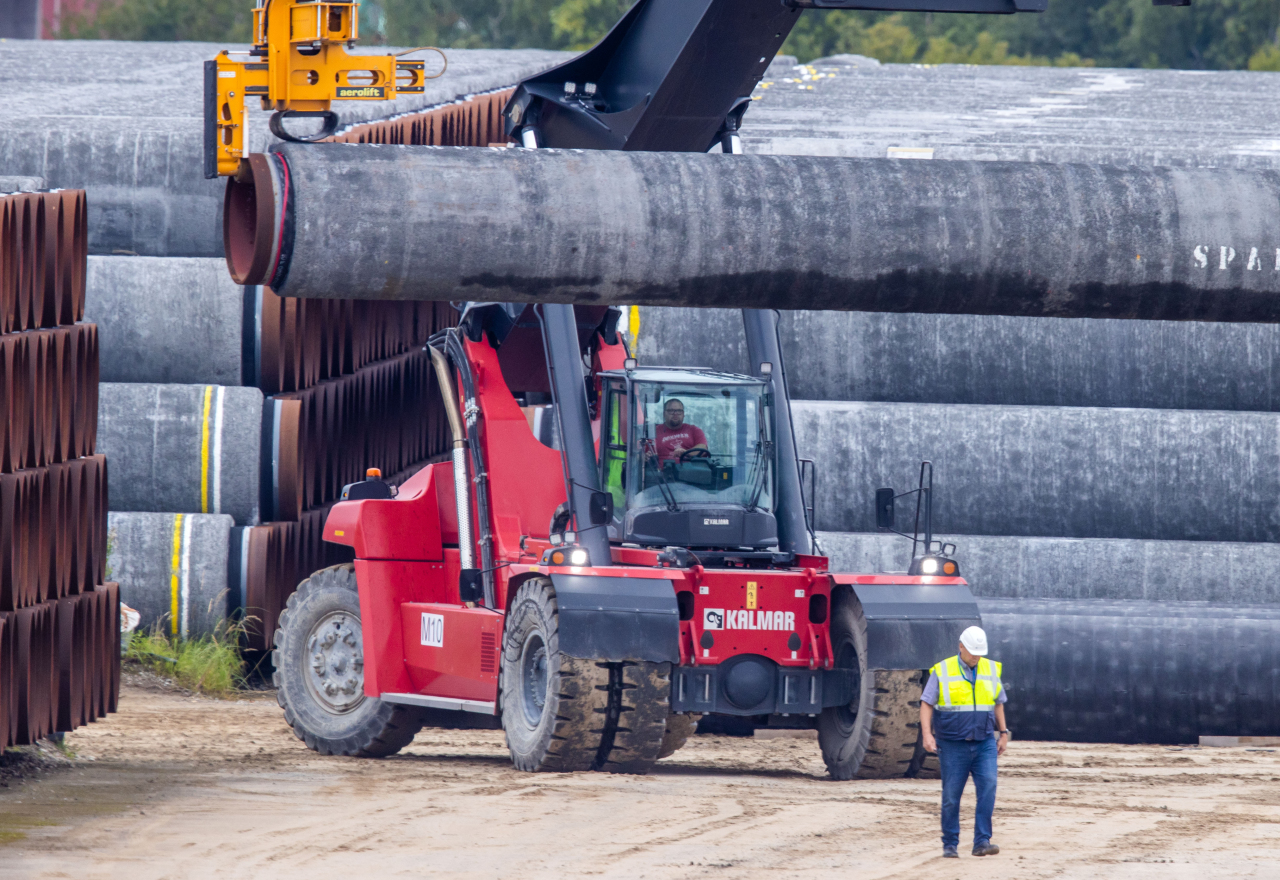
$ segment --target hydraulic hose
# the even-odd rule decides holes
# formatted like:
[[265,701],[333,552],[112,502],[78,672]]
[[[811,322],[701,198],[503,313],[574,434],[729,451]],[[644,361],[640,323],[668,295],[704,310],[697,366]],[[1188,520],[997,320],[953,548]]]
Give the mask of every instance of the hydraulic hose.
[[469,481],[467,471],[467,438],[459,408],[448,361],[445,355],[434,347],[428,347],[439,385],[451,431],[455,503],[458,523],[460,565],[463,570],[475,568],[470,501]]

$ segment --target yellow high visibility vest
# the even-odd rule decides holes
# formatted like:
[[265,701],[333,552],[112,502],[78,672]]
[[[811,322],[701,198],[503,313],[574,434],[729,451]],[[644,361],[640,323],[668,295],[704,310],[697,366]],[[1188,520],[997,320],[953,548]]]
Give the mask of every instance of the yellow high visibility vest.
[[1001,672],[1002,664],[981,657],[975,671],[975,681],[971,684],[962,673],[960,657],[956,655],[938,663],[930,671],[937,676],[939,686],[936,710],[941,712],[994,711],[996,702],[1002,691]]

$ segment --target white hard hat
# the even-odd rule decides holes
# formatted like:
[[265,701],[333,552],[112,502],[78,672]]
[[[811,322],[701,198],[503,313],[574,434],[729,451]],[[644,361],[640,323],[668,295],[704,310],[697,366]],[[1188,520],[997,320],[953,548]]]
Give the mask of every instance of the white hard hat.
[[969,626],[961,635],[959,639],[961,645],[972,654],[979,657],[985,657],[988,653],[988,642],[986,632],[979,626]]

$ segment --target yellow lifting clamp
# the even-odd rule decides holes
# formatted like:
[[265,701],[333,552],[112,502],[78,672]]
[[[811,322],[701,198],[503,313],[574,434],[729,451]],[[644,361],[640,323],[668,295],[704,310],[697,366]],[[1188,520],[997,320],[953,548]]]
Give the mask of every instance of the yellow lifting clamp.
[[[358,36],[358,1],[332,2],[328,0],[258,0],[253,23],[254,47],[246,52],[223,51],[213,60],[205,62],[205,93],[204,170],[206,178],[234,175],[245,155],[245,101],[258,96],[263,110],[275,110],[270,122],[271,133],[286,141],[316,141],[330,136],[338,129],[338,115],[330,109],[332,100],[392,100],[403,94],[423,93],[425,80],[442,74],[426,77],[424,60],[407,60],[402,57],[420,50],[384,55],[349,55]],[[320,131],[305,135],[291,134],[285,127],[285,119],[309,117],[323,119]]]

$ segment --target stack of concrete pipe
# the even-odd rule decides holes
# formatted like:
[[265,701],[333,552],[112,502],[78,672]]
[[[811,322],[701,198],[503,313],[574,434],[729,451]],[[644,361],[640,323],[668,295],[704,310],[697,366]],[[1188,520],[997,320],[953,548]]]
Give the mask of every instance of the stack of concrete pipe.
[[[116,583],[104,583],[107,575],[107,463],[103,455],[95,453],[98,369],[97,328],[84,322],[86,233],[85,193],[81,190],[45,191],[44,181],[0,179],[0,753],[8,746],[32,744],[51,733],[70,731],[115,710],[119,681],[119,595]],[[9,186],[23,191],[5,194]]]
[[[444,419],[407,420],[396,405],[431,413],[434,394],[421,346],[432,333],[456,319],[447,303],[308,302],[276,296],[268,286],[234,284],[222,256],[223,181],[202,178],[202,63],[226,47],[209,44],[12,42],[0,44],[0,74],[8,84],[5,124],[0,132],[0,174],[43,176],[51,187],[73,184],[87,188],[87,314],[101,332],[102,401],[97,424],[98,446],[112,460],[111,566],[126,602],[143,613],[143,624],[190,637],[212,632],[232,611],[255,617],[253,647],[267,648],[276,615],[299,580],[318,568],[344,560],[345,549],[319,540],[325,512],[347,483],[374,466],[398,480],[446,448]],[[419,94],[393,102],[338,102],[342,140],[467,145],[500,141],[501,89],[563,58],[559,52],[450,51],[448,71]],[[253,111],[248,140],[255,150],[268,146],[267,114]],[[139,58],[145,59],[148,76],[135,77]],[[14,178],[11,189],[30,188],[31,181]]]

